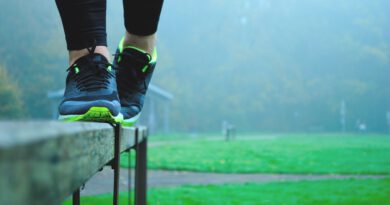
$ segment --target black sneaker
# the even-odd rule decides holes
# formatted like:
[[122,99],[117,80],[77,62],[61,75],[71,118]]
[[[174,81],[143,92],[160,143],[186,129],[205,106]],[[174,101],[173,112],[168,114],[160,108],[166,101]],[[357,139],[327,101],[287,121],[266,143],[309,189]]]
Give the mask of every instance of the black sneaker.
[[116,123],[123,121],[123,117],[120,111],[120,106],[115,78],[115,71],[113,70],[111,65],[103,55],[94,53],[94,48],[91,48],[89,54],[79,59],[66,70],[69,72],[66,81],[66,87],[63,99],[59,106],[59,119],[67,121],[90,121]]
[[155,67],[157,58],[157,53],[155,48],[153,52],[153,56],[140,49],[131,46],[123,47],[123,38],[116,52],[113,64],[117,69],[116,79],[121,107],[121,112],[123,115],[123,119],[122,124],[126,126],[131,126],[136,123],[140,115],[144,103],[145,95]]

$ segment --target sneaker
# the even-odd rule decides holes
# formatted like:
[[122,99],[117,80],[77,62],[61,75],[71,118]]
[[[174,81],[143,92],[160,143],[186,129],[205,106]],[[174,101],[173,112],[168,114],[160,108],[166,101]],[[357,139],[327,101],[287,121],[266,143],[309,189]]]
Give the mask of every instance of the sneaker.
[[59,106],[59,119],[66,121],[89,121],[102,122],[117,123],[122,121],[123,117],[120,111],[120,106],[115,78],[115,71],[113,70],[111,65],[103,55],[94,53],[94,49],[90,49],[90,54],[80,58],[72,65],[68,69],[68,75],[66,81],[66,87],[63,99]]
[[124,39],[122,39],[116,52],[113,64],[117,69],[116,79],[122,112],[124,119],[121,123],[125,126],[131,126],[135,124],[140,116],[141,111],[143,107],[145,96],[156,64],[157,56],[156,48],[154,50],[152,55],[138,48],[130,46],[126,47],[122,47]]

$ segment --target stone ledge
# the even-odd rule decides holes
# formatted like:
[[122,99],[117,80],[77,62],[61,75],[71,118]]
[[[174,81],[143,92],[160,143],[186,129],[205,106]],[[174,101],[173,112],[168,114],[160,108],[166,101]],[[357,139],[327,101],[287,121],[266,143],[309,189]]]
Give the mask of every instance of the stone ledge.
[[[37,204],[42,205],[46,204],[51,205],[59,204],[62,200],[68,196],[78,187],[84,183],[96,173],[101,168],[114,158],[114,129],[111,125],[103,123],[67,123],[55,121],[39,121],[37,122],[0,122],[0,204],[24,205],[28,204],[33,205]],[[135,128],[121,128],[121,152],[128,149],[136,144],[135,139]],[[146,128],[140,128],[139,142],[146,136]]]

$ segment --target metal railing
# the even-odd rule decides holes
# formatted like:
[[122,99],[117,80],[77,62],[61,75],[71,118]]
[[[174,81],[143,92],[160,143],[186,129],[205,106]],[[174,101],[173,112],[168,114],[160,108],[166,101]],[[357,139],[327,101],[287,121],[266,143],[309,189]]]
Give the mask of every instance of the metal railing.
[[80,189],[91,177],[105,166],[111,166],[114,170],[113,204],[118,205],[120,164],[120,154],[135,149],[136,157],[135,161],[134,192],[134,201],[136,205],[146,205],[147,181],[147,131],[146,127],[130,128],[102,123],[66,123],[54,121],[40,121],[38,122],[0,122],[0,205],[52,205],[59,204],[69,196],[73,194],[73,205],[80,205]]

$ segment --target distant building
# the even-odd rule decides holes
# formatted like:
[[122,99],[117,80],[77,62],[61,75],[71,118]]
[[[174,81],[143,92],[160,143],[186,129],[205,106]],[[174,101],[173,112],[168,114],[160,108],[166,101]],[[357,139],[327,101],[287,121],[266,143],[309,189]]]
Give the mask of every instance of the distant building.
[[[173,95],[167,91],[157,86],[150,84],[146,97],[144,107],[140,119],[138,123],[141,125],[146,125],[151,133],[161,132],[168,133],[170,130],[170,108]],[[58,118],[58,105],[60,102],[64,92],[64,89],[60,89],[62,90],[49,91],[47,95],[51,102],[52,116],[53,120]]]

